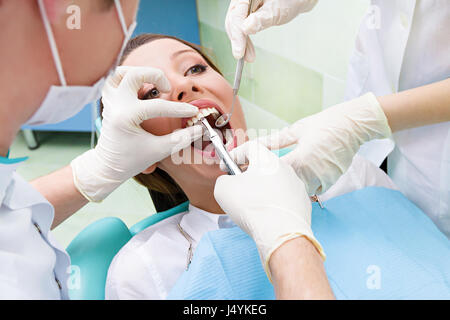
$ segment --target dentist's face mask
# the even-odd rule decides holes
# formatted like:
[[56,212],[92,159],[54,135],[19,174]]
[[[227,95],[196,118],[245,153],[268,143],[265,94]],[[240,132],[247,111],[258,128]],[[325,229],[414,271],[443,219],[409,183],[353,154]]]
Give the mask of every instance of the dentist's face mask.
[[68,86],[64,74],[61,62],[54,37],[46,11],[42,0],[38,0],[38,3],[44,24],[52,54],[61,84],[61,86],[52,86],[40,107],[30,119],[26,123],[26,125],[37,125],[57,123],[69,119],[83,109],[85,105],[98,99],[101,97],[101,91],[106,78],[114,70],[117,65],[125,47],[133,32],[136,26],[136,21],[127,29],[122,9],[119,0],[115,0],[115,5],[124,35],[124,41],[115,63],[106,75],[100,79],[92,86]]

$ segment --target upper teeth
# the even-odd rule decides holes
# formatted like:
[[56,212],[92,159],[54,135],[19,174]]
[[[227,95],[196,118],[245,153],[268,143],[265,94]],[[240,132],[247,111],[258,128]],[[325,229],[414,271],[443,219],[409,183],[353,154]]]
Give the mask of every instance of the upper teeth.
[[211,108],[204,108],[200,109],[198,114],[187,121],[187,127],[192,126],[198,122],[201,118],[206,117],[211,114],[213,114],[216,119],[220,114],[218,110],[213,107]]

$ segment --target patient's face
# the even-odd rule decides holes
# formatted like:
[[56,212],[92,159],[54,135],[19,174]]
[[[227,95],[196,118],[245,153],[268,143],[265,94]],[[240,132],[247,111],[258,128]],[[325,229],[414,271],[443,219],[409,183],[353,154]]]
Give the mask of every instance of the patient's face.
[[[199,107],[200,111],[213,113],[208,117],[211,121],[220,114],[227,113],[231,110],[232,96],[232,88],[224,78],[210,66],[200,54],[192,48],[178,41],[171,39],[159,39],[144,45],[131,52],[122,64],[126,66],[141,66],[154,67],[162,70],[171,84],[171,91],[167,93],[159,93],[152,84],[145,84],[138,93],[139,99],[150,99],[159,98],[173,101],[190,103]],[[202,183],[213,183],[219,175],[224,174],[220,169],[211,144],[207,141],[198,141],[176,155],[165,159],[158,163],[159,167],[167,172],[178,182],[182,179],[188,181],[198,181]],[[245,121],[241,106],[237,99],[231,121],[222,133],[228,150],[232,149],[246,140],[246,136],[240,133],[246,130]],[[142,127],[149,132],[156,135],[164,135],[193,124],[197,119],[167,118],[158,118],[144,121]],[[185,160],[180,164],[181,158]]]

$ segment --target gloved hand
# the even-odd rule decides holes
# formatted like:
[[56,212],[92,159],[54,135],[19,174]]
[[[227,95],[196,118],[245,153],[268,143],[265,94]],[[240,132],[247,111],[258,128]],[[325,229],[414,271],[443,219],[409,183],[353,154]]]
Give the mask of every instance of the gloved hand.
[[271,149],[279,149],[287,147],[293,144],[297,144],[294,150],[281,158],[286,163],[292,166],[301,180],[305,183],[308,194],[310,195],[323,193],[336,182],[339,177],[348,169],[354,156],[362,144],[373,139],[387,138],[391,136],[391,131],[386,117],[377,99],[371,92],[356,99],[333,106],[318,113],[300,120],[288,127],[275,134],[257,139],[264,145]]
[[237,225],[252,237],[256,243],[265,270],[270,280],[269,260],[273,252],[284,243],[289,240],[303,235],[312,242],[325,260],[325,255],[320,244],[315,238],[311,229],[311,213],[312,209],[310,200],[305,190],[304,184],[296,175],[293,169],[288,165],[279,160],[279,158],[266,148],[254,141],[250,141],[233,150],[229,155],[234,159],[247,159],[249,163],[248,169],[241,174],[233,176],[223,175],[217,179],[214,192],[215,199],[221,207]]
[[192,117],[198,113],[197,107],[186,103],[179,103],[159,99],[147,100],[141,100],[137,99],[137,93],[144,83],[151,83],[161,92],[168,92],[171,85],[161,70],[147,67],[118,67],[115,74],[107,79],[105,86],[102,92],[102,100],[104,107],[101,133],[98,143],[95,148],[88,151],[78,157],[71,162],[75,186],[88,200],[97,202],[102,200],[125,181],[143,171],[155,163],[182,149],[186,148],[193,141],[202,136],[202,129],[198,126],[191,127],[177,131],[165,136],[155,136],[142,129],[140,125],[144,120],[157,117]]
[[255,58],[255,51],[252,43],[248,35],[256,33],[272,26],[282,25],[294,19],[298,14],[309,11],[315,6],[318,0],[254,0],[255,3],[252,9],[258,9],[247,17],[248,12],[249,0],[231,0],[226,17],[225,24],[226,31],[231,42],[233,55],[235,59],[239,59],[243,57],[245,51],[245,61],[252,62]]

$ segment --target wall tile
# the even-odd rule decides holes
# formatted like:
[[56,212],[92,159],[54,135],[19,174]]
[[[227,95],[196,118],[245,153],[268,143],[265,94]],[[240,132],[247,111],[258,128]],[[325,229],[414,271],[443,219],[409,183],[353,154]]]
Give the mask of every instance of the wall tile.
[[240,96],[240,101],[245,117],[248,129],[260,130],[267,129],[280,129],[288,125],[289,123],[277,117],[271,113],[263,109],[246,99]]
[[322,73],[344,80],[346,76],[348,62],[353,49],[356,35],[363,16],[369,5],[369,0],[320,0],[316,6],[311,12],[300,15],[289,23],[279,27],[270,28],[252,36],[254,44],[261,48]]
[[236,63],[236,61],[232,55],[231,50],[231,46],[225,32],[209,25],[201,22],[199,23],[201,44],[205,51],[209,55],[219,68],[223,74],[226,79],[231,83],[233,81]]
[[335,78],[325,74],[323,77],[323,109],[342,102],[344,101],[345,91],[346,82],[342,80]]
[[322,106],[322,75],[312,70],[297,64],[289,60],[257,48],[256,50],[258,58],[256,62],[250,65],[246,72],[248,80],[242,84],[240,94],[247,99],[264,109],[274,114],[279,118],[292,123],[296,120],[317,112],[321,110]]
[[[284,57],[294,62],[308,67],[321,73],[325,73],[337,78],[345,79],[349,58],[354,46],[354,42],[361,20],[369,5],[370,0],[320,0],[316,6],[311,12],[300,15],[291,22],[280,27],[271,28],[252,36],[254,44],[260,48]],[[224,22],[229,2],[225,0],[197,0],[199,21],[224,31]]]
[[[239,94],[241,96],[269,112],[286,121],[291,122],[319,111],[322,107],[322,75],[313,70],[297,64],[285,58],[273,54],[265,50],[256,48],[257,60],[251,64],[246,64]],[[200,35],[202,44],[211,55],[229,82],[233,82],[236,62],[231,53],[231,47],[225,33],[206,24],[200,23]]]
[[197,11],[199,19],[199,22],[207,24],[216,28],[220,30],[225,30],[224,24],[227,10],[229,4],[229,0],[197,0]]

